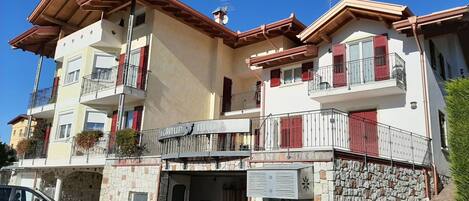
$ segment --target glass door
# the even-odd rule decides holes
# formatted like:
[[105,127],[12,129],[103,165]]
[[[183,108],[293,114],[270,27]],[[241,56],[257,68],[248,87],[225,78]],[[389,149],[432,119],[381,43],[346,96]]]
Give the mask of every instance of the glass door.
[[373,48],[373,44],[371,40],[367,41],[363,41],[362,44],[363,66],[364,82],[370,82],[375,80],[374,69],[374,61]]
[[349,81],[351,85],[361,83],[360,57],[360,50],[359,43],[352,43],[354,44],[349,44],[349,64],[348,68],[349,72]]

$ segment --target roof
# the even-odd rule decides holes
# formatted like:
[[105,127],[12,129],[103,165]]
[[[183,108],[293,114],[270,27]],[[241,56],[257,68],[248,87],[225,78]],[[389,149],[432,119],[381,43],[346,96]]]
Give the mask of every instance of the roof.
[[303,60],[316,57],[318,54],[318,48],[314,45],[308,44],[305,45],[270,54],[262,56],[252,57],[254,58],[247,59],[247,63],[251,66],[257,66],[267,68],[280,65],[287,64]]
[[330,35],[336,31],[350,20],[362,18],[377,20],[390,25],[392,22],[403,19],[414,14],[406,6],[394,4],[373,1],[361,0],[343,0],[320,17],[298,35],[301,41],[317,44],[323,41],[327,41],[330,42]]
[[53,57],[55,49],[56,43],[58,39],[60,28],[56,26],[34,26],[9,41],[9,44],[15,48],[19,48],[24,50],[49,57]]
[[29,117],[25,114],[21,114],[15,117],[11,120],[7,123],[9,124],[14,124],[24,119],[26,119]]

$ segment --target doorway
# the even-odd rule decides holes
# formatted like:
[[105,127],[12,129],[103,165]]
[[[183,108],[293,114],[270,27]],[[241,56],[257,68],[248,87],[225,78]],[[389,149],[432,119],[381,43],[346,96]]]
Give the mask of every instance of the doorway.
[[349,113],[349,127],[350,149],[352,152],[374,156],[378,156],[379,152],[378,139],[377,116],[377,112],[375,108],[371,110],[354,111]]
[[223,89],[222,106],[222,112],[227,112],[231,111],[231,105],[232,85],[232,81],[230,78],[224,77],[223,85]]

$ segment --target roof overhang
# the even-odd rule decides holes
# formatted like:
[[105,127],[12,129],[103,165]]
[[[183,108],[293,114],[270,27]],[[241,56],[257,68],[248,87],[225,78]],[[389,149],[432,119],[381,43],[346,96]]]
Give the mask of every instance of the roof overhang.
[[343,0],[337,4],[327,12],[315,21],[308,27],[300,33],[298,35],[301,41],[317,44],[323,41],[330,42],[330,35],[332,34],[345,24],[350,21],[355,19],[364,18],[381,21],[391,28],[392,22],[398,21],[413,15],[413,14],[406,6],[365,0]]
[[11,40],[10,39],[9,44],[15,48],[21,49],[25,51],[29,51],[34,53],[48,57],[53,57],[56,43],[58,39],[59,31],[60,33],[60,28],[55,26],[33,26],[33,27]]
[[18,115],[7,123],[11,125],[12,124],[18,123],[16,122],[20,121],[24,119],[26,119],[29,117],[25,114],[22,114]]
[[[266,36],[270,38],[275,36],[284,35],[296,42],[300,42],[295,36],[305,28],[305,25],[303,24],[292,15],[288,18],[275,22],[250,30],[243,32],[234,32],[225,26],[220,24],[203,14],[178,0],[137,0],[137,3],[156,9],[172,17],[185,24],[194,28],[211,37],[218,37],[223,39],[224,43],[233,48],[235,48],[251,44],[261,41],[266,40]],[[118,0],[114,1],[104,0],[75,0],[81,8],[85,10],[101,10],[108,14],[124,8],[130,5],[130,0]]]
[[263,56],[253,57],[246,60],[247,63],[251,66],[256,66],[264,68],[268,68],[276,66],[283,65],[300,61],[312,58],[317,57],[318,53],[318,48],[314,45],[308,44],[305,45],[289,49],[275,53]]

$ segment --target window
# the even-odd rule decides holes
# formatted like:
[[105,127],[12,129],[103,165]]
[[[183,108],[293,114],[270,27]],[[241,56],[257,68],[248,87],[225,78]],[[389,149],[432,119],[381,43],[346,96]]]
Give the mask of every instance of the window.
[[19,131],[19,136],[23,136],[23,130],[21,128]]
[[446,80],[446,72],[444,71],[446,71],[445,67],[446,69],[445,64],[445,60],[442,54],[440,53],[438,57],[439,61],[439,69],[440,73],[439,71],[441,78],[442,76],[443,80]]
[[139,49],[131,51],[130,56],[129,66],[128,70],[127,79],[127,85],[133,87],[137,87],[138,68],[140,61],[140,47]]
[[145,18],[146,16],[144,11],[143,13],[139,14],[137,14],[135,18],[135,22],[134,26],[136,27],[145,23]]
[[58,132],[58,134],[57,138],[60,139],[64,139],[70,137],[71,130],[73,118],[73,113],[66,113],[68,114],[63,114],[59,115]]
[[129,201],[147,201],[148,199],[148,193],[144,192],[130,192],[129,199]]
[[124,114],[125,121],[125,125],[123,126],[126,128],[132,128],[133,122],[133,117],[134,111],[126,111]]
[[92,78],[93,79],[107,80],[111,79],[113,66],[116,66],[116,57],[113,55],[102,54],[100,55],[95,55],[94,62]]
[[87,131],[91,130],[95,130],[104,131],[104,128],[107,117],[106,113],[98,112],[87,112],[85,126],[84,130],[88,130]]
[[16,134],[16,130],[13,130],[13,136],[17,135]]
[[283,84],[288,84],[296,82],[301,82],[302,80],[301,74],[302,75],[301,67],[297,67],[299,68],[293,68],[284,70],[283,73]]
[[0,200],[9,200],[11,192],[11,188],[2,187],[1,189],[0,187]]
[[67,71],[65,77],[65,84],[69,84],[72,83],[77,82],[79,78],[79,74],[81,65],[81,57],[79,57],[69,61],[67,65]]
[[439,116],[439,123],[440,133],[441,147],[445,149],[448,148],[447,141],[446,124],[445,114],[443,112],[439,111],[438,110]]
[[21,189],[17,189],[16,188],[14,197],[15,196],[13,200],[16,201],[16,200],[20,201],[43,201],[43,199],[38,196],[30,191],[28,190]]
[[436,61],[435,46],[432,40],[429,40],[430,57],[430,64],[432,68],[432,69],[436,69]]

